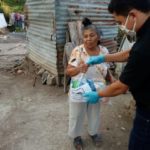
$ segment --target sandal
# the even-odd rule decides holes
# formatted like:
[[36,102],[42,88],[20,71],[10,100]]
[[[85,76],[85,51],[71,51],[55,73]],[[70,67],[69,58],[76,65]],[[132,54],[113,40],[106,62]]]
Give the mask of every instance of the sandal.
[[82,140],[80,136],[79,136],[75,138],[74,137],[74,142],[73,143],[76,150],[83,150],[83,144]]
[[93,135],[90,135],[91,138],[93,142],[96,147],[100,147],[102,143],[102,139],[101,135],[97,134]]

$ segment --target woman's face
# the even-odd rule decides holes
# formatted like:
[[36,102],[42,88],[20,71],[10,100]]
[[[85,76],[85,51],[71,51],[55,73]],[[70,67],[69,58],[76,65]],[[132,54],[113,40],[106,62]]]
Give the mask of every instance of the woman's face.
[[88,30],[84,30],[83,35],[83,42],[85,46],[86,47],[90,49],[92,48],[96,48],[98,43],[98,42],[100,39],[98,35],[95,31],[91,29],[86,29]]

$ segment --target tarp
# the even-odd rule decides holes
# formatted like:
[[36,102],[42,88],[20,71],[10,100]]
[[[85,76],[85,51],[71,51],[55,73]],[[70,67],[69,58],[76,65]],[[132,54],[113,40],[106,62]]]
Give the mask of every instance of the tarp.
[[0,13],[0,28],[4,28],[7,27],[7,24],[3,13]]
[[[128,50],[132,48],[135,42],[131,42],[128,40],[126,35],[125,34],[121,43],[121,45],[119,49],[119,51],[123,51]],[[124,68],[126,64],[127,63],[116,63],[116,72],[118,75],[119,77]]]

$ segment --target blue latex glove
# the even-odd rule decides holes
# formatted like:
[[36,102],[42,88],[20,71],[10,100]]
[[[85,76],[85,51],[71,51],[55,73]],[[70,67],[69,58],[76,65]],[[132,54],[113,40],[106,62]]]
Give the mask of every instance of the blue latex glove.
[[97,56],[91,56],[87,62],[86,63],[86,64],[91,65],[103,63],[105,60],[105,55],[99,55]]
[[88,103],[95,104],[98,102],[101,97],[99,96],[97,92],[93,91],[91,92],[87,92],[83,94],[83,96],[86,100]]

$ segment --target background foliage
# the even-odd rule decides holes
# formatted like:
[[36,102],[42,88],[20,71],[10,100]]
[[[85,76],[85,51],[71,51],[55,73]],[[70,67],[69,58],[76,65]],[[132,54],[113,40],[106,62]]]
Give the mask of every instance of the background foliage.
[[0,0],[0,12],[3,12],[6,18],[7,21],[8,19],[8,17],[11,12],[21,12],[19,13],[23,12],[23,8],[26,0]]

